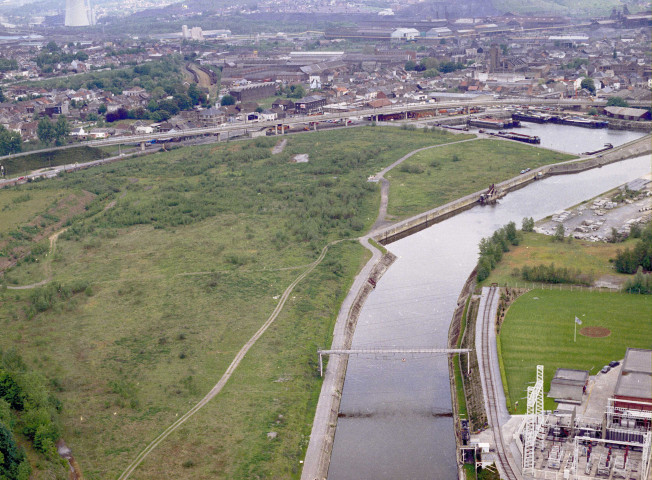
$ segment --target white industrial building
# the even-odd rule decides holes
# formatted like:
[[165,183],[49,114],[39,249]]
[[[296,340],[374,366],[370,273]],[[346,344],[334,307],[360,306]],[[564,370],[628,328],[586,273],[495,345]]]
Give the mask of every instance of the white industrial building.
[[391,40],[403,40],[408,41],[413,40],[421,35],[418,29],[412,28],[398,28],[391,33]]

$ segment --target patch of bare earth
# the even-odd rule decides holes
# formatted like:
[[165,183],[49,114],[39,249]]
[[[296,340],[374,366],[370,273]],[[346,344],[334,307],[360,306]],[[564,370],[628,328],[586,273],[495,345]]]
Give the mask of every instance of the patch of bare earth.
[[287,139],[284,139],[272,148],[272,154],[278,154],[282,153],[287,143]]
[[291,161],[294,163],[308,163],[309,159],[309,155],[307,154],[298,154],[298,155],[293,156]]
[[595,287],[603,288],[616,289],[621,289],[626,280],[626,278],[614,275],[610,275],[606,274],[608,275],[603,275],[597,279],[594,283]]
[[579,331],[580,335],[588,337],[597,338],[605,337],[610,336],[611,332],[608,328],[596,326],[591,326],[589,327],[584,327]]
[[73,456],[71,451],[62,438],[56,442],[57,451],[61,457],[68,461],[70,469],[70,474],[69,476],[70,480],[83,480],[83,475],[81,469],[79,465]]

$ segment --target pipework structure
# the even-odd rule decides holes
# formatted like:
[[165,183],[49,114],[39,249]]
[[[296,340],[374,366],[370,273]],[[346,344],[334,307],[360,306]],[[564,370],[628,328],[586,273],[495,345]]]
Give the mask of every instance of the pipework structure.
[[525,423],[523,461],[523,473],[534,475],[536,442],[539,432],[543,425],[543,379],[544,365],[537,365],[537,378],[534,386],[527,386],[527,413]]

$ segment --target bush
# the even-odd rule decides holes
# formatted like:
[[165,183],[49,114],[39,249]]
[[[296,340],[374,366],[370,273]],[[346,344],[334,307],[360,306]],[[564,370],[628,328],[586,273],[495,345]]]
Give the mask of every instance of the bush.
[[7,426],[0,422],[0,478],[7,479],[28,480],[31,473],[31,467],[23,449],[17,444],[11,431]]
[[652,224],[649,224],[644,230],[640,232],[640,238],[632,249],[627,248],[623,251],[619,250],[614,261],[616,270],[621,273],[628,273],[632,274],[636,272],[640,266],[646,271],[652,271]]
[[590,286],[593,282],[593,274],[584,274],[578,270],[572,270],[565,267],[556,268],[553,262],[549,265],[525,266],[520,270],[520,275],[524,280],[532,282],[540,282],[558,284],[563,283],[585,285]]
[[220,104],[223,106],[225,106],[234,105],[236,102],[236,98],[230,95],[224,95],[221,100]]
[[627,281],[624,286],[624,290],[629,293],[646,294],[652,294],[652,274],[644,274],[642,269],[643,268],[639,266],[635,275],[634,278]]
[[559,224],[556,228],[553,237],[553,241],[563,242],[563,241],[565,237],[565,233],[564,229],[563,224]]
[[419,174],[424,172],[424,168],[422,166],[413,164],[407,164],[403,163],[398,169],[402,172],[413,174]]
[[534,231],[534,227],[535,223],[532,217],[524,217],[522,221],[522,230],[525,232],[530,232]]

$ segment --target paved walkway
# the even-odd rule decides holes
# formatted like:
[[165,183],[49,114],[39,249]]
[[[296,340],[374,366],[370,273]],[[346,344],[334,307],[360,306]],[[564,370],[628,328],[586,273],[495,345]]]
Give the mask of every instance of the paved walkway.
[[[340,355],[331,355],[328,361],[314,419],[301,477],[302,480],[321,480],[326,477],[320,476],[320,472],[327,471],[334,438],[332,433],[335,426],[331,424],[331,412],[339,410],[339,401],[342,393],[337,387],[341,382],[342,369],[346,368],[347,357]],[[346,327],[352,306],[359,293],[368,281],[371,271],[381,257],[381,252],[375,248],[370,247],[367,236],[360,239],[360,243],[366,248],[372,252],[372,256],[356,277],[351,288],[340,309],[333,332],[332,349],[344,349],[347,337]]]
[[397,166],[414,155],[425,150],[442,147],[454,144],[478,140],[479,137],[462,140],[420,148],[410,152],[397,160],[374,176],[381,184],[381,199],[378,218],[370,230],[371,232],[375,232],[391,225],[396,222],[386,220],[390,182],[384,178],[384,175]]

